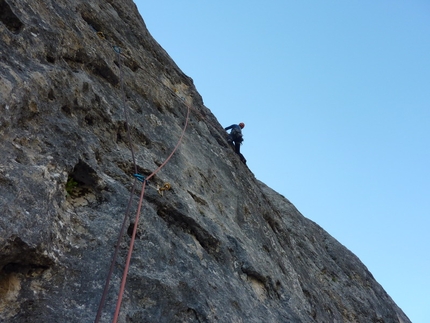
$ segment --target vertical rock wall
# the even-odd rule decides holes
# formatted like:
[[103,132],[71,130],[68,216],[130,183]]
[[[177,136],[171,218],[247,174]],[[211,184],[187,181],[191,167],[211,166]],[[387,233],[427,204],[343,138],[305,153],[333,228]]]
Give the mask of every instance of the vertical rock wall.
[[[0,0],[0,322],[94,322],[121,224],[131,196],[131,211],[126,223],[127,230],[119,245],[119,251],[102,316],[102,323],[112,320],[140,193],[140,187],[131,195],[135,172],[131,147],[134,153],[137,172],[147,176],[160,166],[177,144],[186,121],[187,109],[191,107],[189,123],[179,150],[151,180],[147,188],[119,320],[127,322],[410,322],[357,258],[316,224],[303,217],[288,200],[258,181],[227,145],[224,130],[203,103],[192,82],[150,36],[132,0],[50,1]],[[172,187],[162,195],[156,189],[168,182]]]

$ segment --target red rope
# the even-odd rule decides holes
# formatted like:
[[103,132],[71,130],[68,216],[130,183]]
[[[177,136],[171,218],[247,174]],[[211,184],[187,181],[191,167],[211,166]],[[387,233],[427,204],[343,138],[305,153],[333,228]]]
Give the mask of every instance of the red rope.
[[[99,322],[102,314],[103,308],[105,304],[108,292],[110,282],[114,269],[119,250],[121,240],[124,234],[125,230],[126,223],[129,216],[132,201],[136,187],[137,181],[135,180],[131,191],[129,200],[120,231],[117,239],[117,243],[115,249],[112,259],[108,274],[106,278],[105,284],[101,299],[99,305],[95,321],[95,323]],[[118,53],[118,58],[120,74],[120,87],[122,95],[122,105],[124,113],[126,123],[127,133],[128,142],[130,147],[134,169],[134,172],[137,173],[137,166],[134,153],[131,137],[129,123],[129,119],[126,104],[124,87],[122,62],[121,49],[117,47],[113,49]]]
[[125,287],[125,285],[129,269],[130,262],[134,245],[137,230],[137,226],[140,216],[141,210],[146,184],[146,180],[144,180],[140,197],[138,208],[136,215],[131,239],[125,267],[118,296],[115,313],[114,312],[114,317],[112,322],[117,322],[121,305]]
[[127,221],[130,210],[132,200],[136,186],[137,180],[135,180],[132,188],[127,208],[118,237],[117,242],[114,253],[106,280],[105,285],[97,313],[95,323],[99,322],[101,317],[103,308],[105,304],[108,292],[109,285],[119,251],[120,243],[124,234],[125,230],[125,226]]
[[[113,322],[117,322],[118,317],[123,296],[130,263],[136,235],[146,184],[146,182],[163,168],[172,157],[178,148],[184,136],[188,124],[190,111],[190,106],[186,103],[187,111],[186,122],[178,142],[174,149],[165,161],[151,174],[143,181],[142,190],[137,211],[126,264],[124,271],[114,316]],[[106,280],[96,317],[95,323],[99,322],[101,318],[103,308],[105,304],[108,292],[109,285],[116,261],[119,250],[120,243],[125,231],[125,225],[127,221],[137,181],[135,179],[133,186],[127,208],[118,238],[117,244],[115,250],[109,271]],[[135,173],[137,173],[137,167],[134,154],[131,137],[129,123],[129,119],[126,106],[123,82],[122,60],[120,48],[114,48],[118,55],[120,74],[120,81],[122,96],[122,102],[126,123],[127,137],[130,147]]]
[[188,123],[190,111],[190,108],[188,104],[187,105],[187,112],[186,121],[181,135],[177,144],[171,153],[165,161],[151,174],[145,179],[148,180],[151,178],[163,168],[171,158],[178,148],[181,143],[185,133]]
[[[143,200],[146,182],[163,168],[171,158],[181,143],[187,127],[191,107],[187,104],[187,111],[186,122],[179,140],[177,144],[171,153],[165,161],[151,174],[143,182],[141,195],[135,221],[126,264],[121,284],[120,292],[119,292],[115,314],[113,322],[117,322],[118,316],[124,292],[126,280],[128,274],[129,266],[134,245],[135,238]],[[137,182],[135,179],[128,204],[118,238],[117,243],[105,284],[101,299],[96,316],[95,323],[99,323],[106,300],[111,279],[119,250],[120,243],[125,231],[125,227],[128,217]],[[121,48],[116,46],[112,46],[115,51],[118,55],[118,59],[120,72],[120,86],[122,94],[122,105],[124,110],[127,132],[127,137],[129,144],[135,173],[137,173],[137,167],[130,133],[129,120],[126,104],[123,77],[122,61]],[[198,110],[193,109],[198,113],[200,114]]]
[[136,214],[134,226],[129,248],[127,259],[123,274],[120,290],[118,296],[115,313],[114,314],[113,323],[117,323],[118,318],[123,297],[125,288],[126,281],[128,274],[131,258],[134,246],[135,238],[141,211],[141,207],[143,202],[144,194],[146,186],[146,182],[163,168],[172,157],[178,148],[181,143],[185,133],[188,124],[190,109],[189,105],[187,103],[187,112],[186,121],[181,135],[175,147],[171,153],[161,165],[154,171],[143,181],[141,193],[137,212]]

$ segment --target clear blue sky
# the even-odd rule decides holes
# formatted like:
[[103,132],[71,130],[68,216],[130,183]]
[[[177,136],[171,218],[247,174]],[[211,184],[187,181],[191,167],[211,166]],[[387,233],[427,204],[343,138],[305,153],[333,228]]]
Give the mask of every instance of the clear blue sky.
[[389,294],[414,323],[430,323],[430,219],[430,0],[332,0],[210,1],[174,0],[143,1],[135,1],[150,32],[184,72],[192,78],[206,105],[224,126],[245,121],[243,152],[250,168],[257,177],[290,200],[304,216],[316,222],[359,257]]

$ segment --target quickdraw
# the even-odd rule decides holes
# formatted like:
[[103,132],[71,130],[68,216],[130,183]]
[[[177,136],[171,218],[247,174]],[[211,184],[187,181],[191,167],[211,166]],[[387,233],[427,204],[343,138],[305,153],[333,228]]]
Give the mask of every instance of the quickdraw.
[[[117,299],[115,311],[112,322],[117,323],[121,306],[125,291],[125,287],[135,240],[138,225],[146,186],[151,178],[159,172],[168,162],[172,157],[180,145],[183,140],[189,121],[191,106],[186,103],[187,112],[183,129],[176,145],[169,155],[162,164],[147,177],[137,174],[137,167],[129,129],[128,125],[129,121],[126,107],[124,87],[123,82],[122,59],[121,48],[117,46],[112,46],[114,51],[118,54],[118,58],[120,73],[120,80],[122,96],[122,102],[127,128],[128,139],[130,147],[134,168],[134,172],[133,176],[139,181],[143,183],[140,198],[137,209],[126,261],[123,272],[120,288]],[[123,223],[118,237],[118,241],[107,277],[98,309],[95,321],[95,323],[99,323],[109,290],[109,285],[116,262],[120,244],[122,237],[123,237],[135,188],[136,181],[134,182],[126,212],[124,216]],[[170,183],[166,183],[161,187],[157,186],[157,190],[160,195],[163,195],[164,191],[172,189]],[[105,39],[104,33],[97,33],[98,37]],[[181,98],[185,103],[185,100],[182,96]]]
[[143,183],[145,181],[146,181],[145,177],[143,175],[137,174],[133,174],[134,177],[139,181]]

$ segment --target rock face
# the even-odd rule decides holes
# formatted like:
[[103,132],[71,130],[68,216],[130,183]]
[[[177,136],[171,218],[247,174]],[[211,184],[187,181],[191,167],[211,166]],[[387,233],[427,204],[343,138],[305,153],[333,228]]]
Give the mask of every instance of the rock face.
[[[257,180],[228,145],[223,128],[202,101],[193,84],[149,34],[132,0],[67,0],[49,1],[0,0],[0,150],[0,322],[94,322],[99,306],[123,218],[126,217],[126,229],[120,243],[100,322],[111,322],[114,313],[142,187],[132,174],[149,175],[163,163],[179,141],[190,109],[189,121],[179,148],[169,161],[152,177],[145,191],[137,233],[118,322],[400,322],[411,322],[375,280],[360,260],[316,224],[302,216],[288,200]],[[166,183],[172,185],[170,190],[156,191]]]

